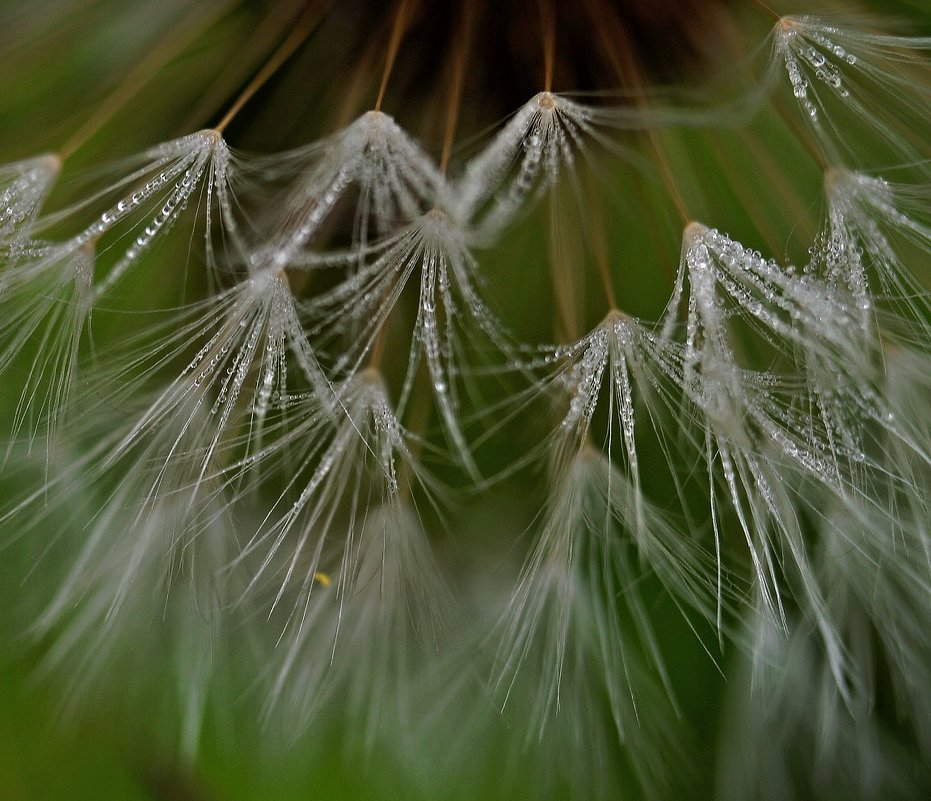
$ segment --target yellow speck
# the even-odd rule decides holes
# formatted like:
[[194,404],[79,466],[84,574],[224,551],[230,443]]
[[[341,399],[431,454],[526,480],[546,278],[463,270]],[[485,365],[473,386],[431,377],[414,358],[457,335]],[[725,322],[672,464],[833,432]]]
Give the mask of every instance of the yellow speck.
[[313,579],[318,582],[321,586],[326,587],[330,586],[331,580],[328,574],[324,572],[320,571],[315,571],[313,575]]

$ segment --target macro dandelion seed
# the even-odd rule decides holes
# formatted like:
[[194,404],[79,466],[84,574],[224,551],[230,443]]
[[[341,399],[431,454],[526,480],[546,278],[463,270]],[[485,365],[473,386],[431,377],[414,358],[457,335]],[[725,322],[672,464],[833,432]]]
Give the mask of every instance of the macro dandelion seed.
[[523,798],[920,799],[931,793],[931,269],[931,66],[928,15],[906,0],[875,0],[902,20],[760,3],[512,0],[500,4],[299,0],[189,4],[62,0],[47,10],[12,0],[0,12],[0,159],[0,526],[4,717],[28,744],[16,751],[0,736],[0,765],[12,764],[17,798],[84,798],[69,758],[49,770],[38,728],[55,721],[53,752],[92,766],[94,798]]
[[0,172],[0,185],[3,189],[0,198],[2,209],[0,216],[0,239],[6,248],[15,246],[14,236],[20,228],[33,222],[43,201],[60,169],[60,161],[55,155],[41,156],[4,166]]

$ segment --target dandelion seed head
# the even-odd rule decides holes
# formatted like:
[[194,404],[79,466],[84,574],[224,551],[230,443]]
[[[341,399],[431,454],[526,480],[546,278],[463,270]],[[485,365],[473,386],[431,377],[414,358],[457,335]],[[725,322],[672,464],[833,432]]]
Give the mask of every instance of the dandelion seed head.
[[[360,113],[385,54],[377,36],[348,83],[318,76],[296,50],[333,45],[372,27],[343,25],[349,8],[305,10],[296,25],[272,14],[241,54],[242,70],[283,32],[283,41],[219,125],[156,144],[131,157],[63,182],[60,207],[45,203],[62,161],[47,155],[0,167],[0,376],[8,422],[0,523],[55,558],[35,565],[37,593],[50,589],[38,627],[48,669],[83,684],[85,675],[122,688],[124,667],[152,657],[146,673],[173,676],[182,745],[192,755],[218,709],[235,716],[257,696],[266,724],[281,723],[291,740],[346,730],[352,756],[394,748],[399,767],[424,761],[410,733],[444,717],[457,684],[472,715],[449,717],[432,740],[471,755],[478,730],[499,763],[520,756],[535,775],[519,792],[547,798],[567,785],[578,797],[662,796],[703,685],[679,695],[702,651],[736,689],[735,718],[723,714],[744,763],[726,789],[737,798],[778,795],[790,784],[815,797],[823,776],[852,798],[896,795],[898,767],[883,743],[902,745],[903,764],[926,766],[931,754],[928,653],[931,428],[928,167],[927,39],[891,37],[812,16],[782,17],[772,34],[765,75],[747,60],[705,86],[654,88],[629,15],[674,15],[674,8],[582,3],[593,39],[578,47],[574,17],[541,4],[542,64],[508,116],[475,137],[510,77],[478,57],[492,46],[466,8],[447,64],[401,62],[433,37],[424,3],[397,7],[375,109]],[[446,567],[464,596],[473,588],[457,557],[474,546],[475,529],[509,555],[529,549],[509,591],[455,619]],[[171,126],[163,73],[146,58],[89,122],[118,130],[126,91],[148,93],[142,107]],[[232,149],[221,134],[236,115],[232,136],[289,143],[309,129],[330,133],[287,151],[258,156]],[[670,293],[657,321],[642,313],[640,293],[660,293],[671,260]],[[583,91],[602,69],[623,85],[582,99],[550,88]],[[824,175],[824,210],[819,220],[804,192]],[[305,116],[295,98],[340,98],[332,116],[314,99]],[[735,30],[720,26],[720,51],[736,52]],[[481,720],[480,691],[502,712]],[[83,147],[84,125],[62,153]],[[238,703],[211,696],[226,684]],[[444,120],[442,154],[431,150]],[[287,119],[272,132],[257,122]]]

